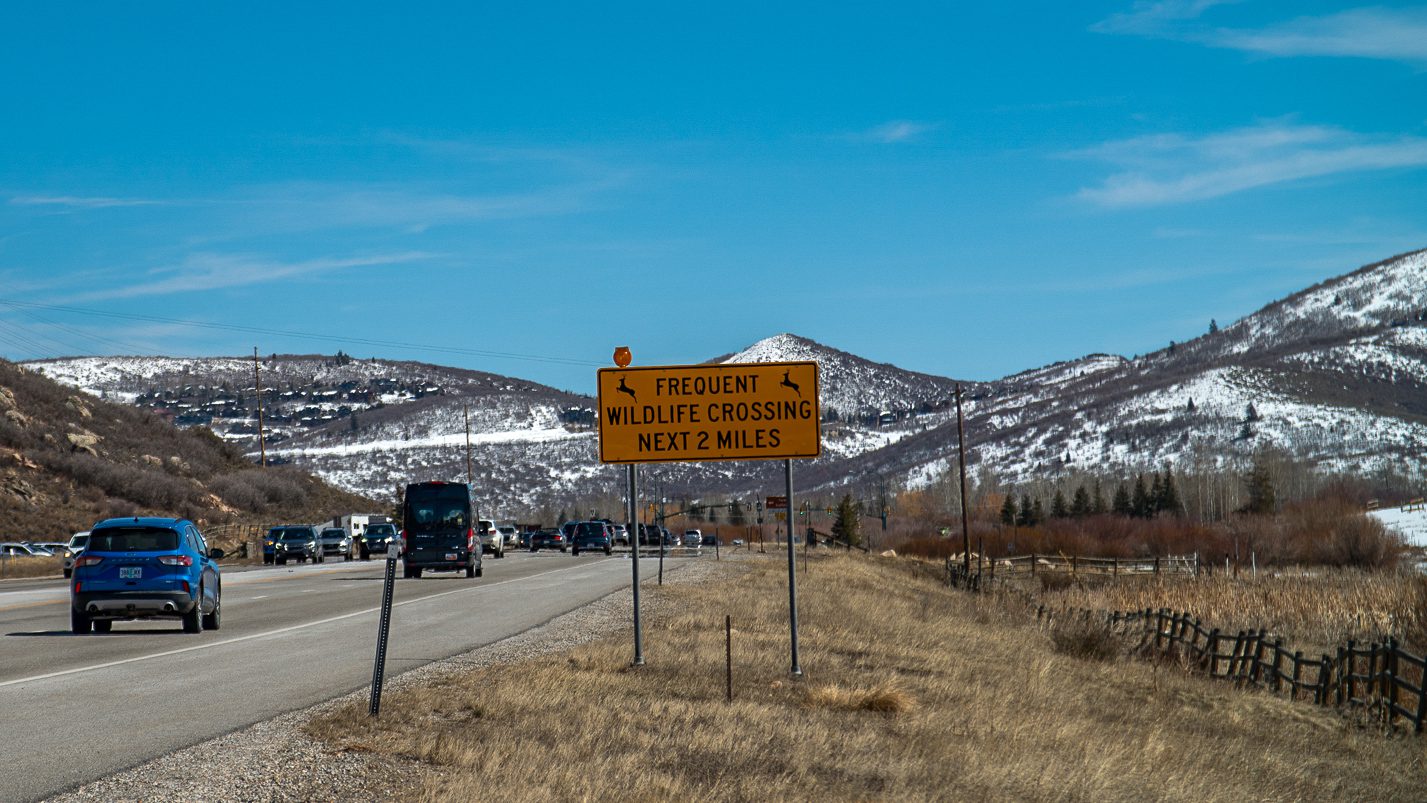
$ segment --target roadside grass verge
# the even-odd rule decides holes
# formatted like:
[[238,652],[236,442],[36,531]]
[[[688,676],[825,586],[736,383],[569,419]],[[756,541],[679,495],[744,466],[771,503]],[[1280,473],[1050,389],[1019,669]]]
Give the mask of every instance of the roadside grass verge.
[[1330,652],[1352,638],[1364,644],[1394,636],[1408,649],[1419,654],[1427,650],[1427,575],[1411,572],[1350,570],[1317,568],[1310,571],[1263,573],[1255,579],[1245,572],[1237,578],[1220,573],[1199,577],[1177,576],[1110,578],[1089,574],[1077,581],[1064,574],[1053,575],[1059,582],[1045,588],[1037,597],[1040,604],[1111,611],[1169,608],[1178,612],[1189,612],[1226,632],[1265,628],[1311,654]]
[[[995,799],[999,800],[1420,799],[1424,741],[1362,729],[1337,712],[1256,693],[1245,693],[1148,662],[1088,660],[1057,651],[1050,634],[1031,624],[1019,599],[947,591],[906,561],[819,555],[799,578],[803,680],[789,679],[786,564],[758,558],[735,562],[711,582],[649,588],[661,612],[648,617],[645,667],[633,669],[628,635],[586,644],[571,651],[388,692],[378,721],[366,717],[366,699],[349,701],[310,721],[307,732],[338,748],[413,758],[433,765],[424,786],[410,794],[412,800],[464,800],[484,790],[510,800],[588,799],[857,800]],[[724,613],[733,615],[735,702],[724,702]]]
[[49,577],[53,575],[57,577],[63,575],[63,559],[59,557],[47,557],[32,556],[28,557],[13,557],[5,559],[0,559],[0,579]]

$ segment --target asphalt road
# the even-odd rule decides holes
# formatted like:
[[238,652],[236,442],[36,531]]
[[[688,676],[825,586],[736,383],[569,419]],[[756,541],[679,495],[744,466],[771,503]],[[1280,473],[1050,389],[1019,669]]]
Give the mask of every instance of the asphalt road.
[[[77,636],[69,632],[68,586],[60,579],[0,583],[0,792],[2,801],[40,799],[209,738],[361,688],[370,684],[382,587],[382,561],[327,563],[224,572],[222,630],[184,635],[178,621],[115,623],[113,633]],[[485,577],[469,580],[459,574],[436,574],[414,581],[398,576],[387,665],[388,676],[515,635],[630,584],[628,558],[520,552],[501,560],[485,560]],[[655,577],[658,560],[645,557],[640,579]]]

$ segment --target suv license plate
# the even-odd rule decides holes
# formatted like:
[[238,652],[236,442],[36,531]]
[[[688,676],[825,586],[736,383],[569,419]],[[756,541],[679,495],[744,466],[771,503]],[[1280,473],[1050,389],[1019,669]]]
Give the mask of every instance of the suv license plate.
[[120,579],[138,579],[142,577],[142,567],[119,567],[119,575]]
[[444,558],[449,561],[455,561],[458,559],[458,555],[455,553],[447,553]]

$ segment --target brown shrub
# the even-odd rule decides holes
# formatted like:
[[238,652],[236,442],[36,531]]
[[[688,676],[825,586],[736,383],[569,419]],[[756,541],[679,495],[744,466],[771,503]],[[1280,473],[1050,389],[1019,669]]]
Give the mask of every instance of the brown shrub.
[[1079,658],[1098,661],[1109,660],[1121,652],[1121,639],[1108,624],[1093,617],[1089,619],[1068,615],[1062,620],[1057,620],[1052,626],[1050,633],[1053,648],[1057,652]]

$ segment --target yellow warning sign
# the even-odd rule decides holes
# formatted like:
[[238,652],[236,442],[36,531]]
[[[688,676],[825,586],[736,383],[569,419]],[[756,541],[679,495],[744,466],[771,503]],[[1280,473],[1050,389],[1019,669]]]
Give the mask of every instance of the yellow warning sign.
[[600,461],[607,463],[628,463],[818,457],[820,453],[820,421],[817,362],[800,362],[611,368],[598,370]]

